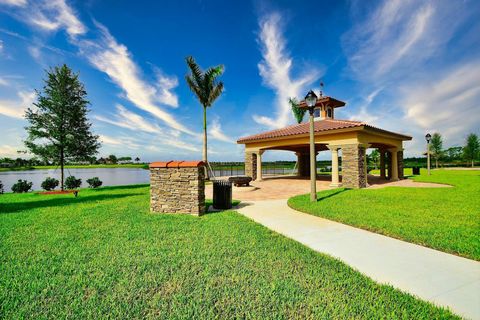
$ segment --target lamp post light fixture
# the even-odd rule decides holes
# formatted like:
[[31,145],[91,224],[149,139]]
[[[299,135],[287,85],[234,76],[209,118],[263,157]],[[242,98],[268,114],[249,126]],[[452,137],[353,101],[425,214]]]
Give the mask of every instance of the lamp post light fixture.
[[310,201],[314,202],[317,199],[316,194],[316,157],[315,152],[314,129],[314,111],[317,101],[317,97],[313,90],[310,90],[305,97],[305,102],[308,108],[309,114],[310,130],[309,128],[310,134],[310,178],[311,182]]
[[425,138],[427,142],[427,170],[429,176],[430,174],[430,146],[429,148],[430,142],[432,137],[431,134],[427,133],[425,137]]

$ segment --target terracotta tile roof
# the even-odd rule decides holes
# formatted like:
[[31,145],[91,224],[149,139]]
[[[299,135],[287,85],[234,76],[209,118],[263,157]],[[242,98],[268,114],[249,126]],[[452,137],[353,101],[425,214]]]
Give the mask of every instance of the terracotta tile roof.
[[[309,122],[297,124],[274,130],[268,131],[245,137],[240,138],[236,143],[243,143],[268,139],[299,135],[304,135],[309,133]],[[314,131],[319,132],[358,127],[367,127],[376,130],[399,135],[410,141],[411,137],[391,132],[371,126],[363,122],[358,121],[344,120],[325,119],[314,122]]]
[[202,161],[169,161],[167,162],[156,162],[150,163],[149,167],[152,168],[173,168],[192,167],[197,167],[204,166],[204,162]]

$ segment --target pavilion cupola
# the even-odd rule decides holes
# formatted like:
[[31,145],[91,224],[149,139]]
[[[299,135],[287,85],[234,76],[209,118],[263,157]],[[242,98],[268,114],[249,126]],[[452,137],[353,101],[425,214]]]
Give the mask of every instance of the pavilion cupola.
[[[320,120],[329,119],[334,119],[334,112],[335,108],[341,107],[345,106],[346,103],[331,97],[321,95],[318,99],[315,106],[314,116],[316,121]],[[304,100],[299,103],[301,107],[306,105]]]

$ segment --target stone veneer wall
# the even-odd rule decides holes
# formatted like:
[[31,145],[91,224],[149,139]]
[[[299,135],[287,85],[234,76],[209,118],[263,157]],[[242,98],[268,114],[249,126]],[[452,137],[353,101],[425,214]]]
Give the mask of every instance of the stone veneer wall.
[[258,179],[257,178],[257,155],[253,152],[245,152],[245,175],[250,177],[254,180]]
[[296,153],[297,157],[297,166],[298,176],[305,177],[309,177],[310,175],[310,153],[298,152]]
[[366,181],[364,163],[365,148],[360,145],[356,144],[349,145],[342,145],[342,183],[344,187],[349,188],[362,188],[366,187]]
[[201,215],[205,213],[205,166],[203,162],[199,161],[171,161],[169,162],[155,162],[150,165],[150,207],[152,212],[161,213],[182,213],[196,215]]
[[404,175],[403,160],[403,151],[398,151],[397,153],[398,171],[398,178],[400,179],[404,179]]

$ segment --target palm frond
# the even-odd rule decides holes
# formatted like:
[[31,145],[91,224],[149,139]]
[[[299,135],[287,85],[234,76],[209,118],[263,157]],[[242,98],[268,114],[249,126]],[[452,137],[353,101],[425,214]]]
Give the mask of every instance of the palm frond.
[[197,86],[198,86],[203,82],[203,78],[201,69],[192,56],[190,56],[186,58],[186,60],[187,64],[191,72],[194,82],[196,82]]
[[223,91],[224,87],[223,82],[220,82],[214,86],[210,92],[210,94],[208,98],[208,106],[211,106],[216,99],[220,96]]

